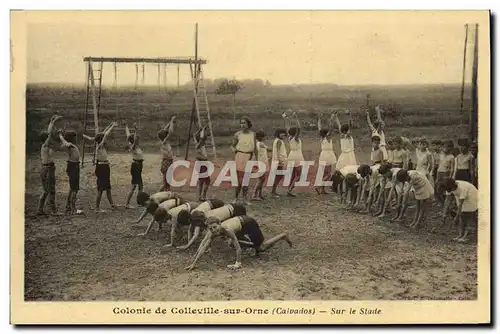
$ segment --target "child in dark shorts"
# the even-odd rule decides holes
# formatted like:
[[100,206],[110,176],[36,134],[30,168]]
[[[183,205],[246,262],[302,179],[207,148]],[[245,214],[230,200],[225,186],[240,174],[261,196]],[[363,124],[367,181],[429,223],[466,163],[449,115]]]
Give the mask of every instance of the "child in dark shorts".
[[138,192],[143,192],[142,168],[143,170],[143,152],[139,145],[139,137],[137,127],[134,123],[134,127],[135,131],[132,135],[127,125],[125,125],[125,128],[129,151],[132,153],[132,161],[130,170],[131,176],[131,181],[132,187],[130,191],[127,196],[125,207],[128,208],[135,208],[129,204],[136,189],[138,188]]
[[80,174],[80,153],[78,148],[76,145],[76,132],[72,130],[68,130],[63,133],[61,132],[59,133],[59,137],[63,147],[67,149],[68,155],[67,165],[66,172],[68,176],[70,188],[67,199],[66,206],[66,213],[72,215],[76,214],[80,214],[83,212],[76,209],[76,200],[77,194],[79,190]]

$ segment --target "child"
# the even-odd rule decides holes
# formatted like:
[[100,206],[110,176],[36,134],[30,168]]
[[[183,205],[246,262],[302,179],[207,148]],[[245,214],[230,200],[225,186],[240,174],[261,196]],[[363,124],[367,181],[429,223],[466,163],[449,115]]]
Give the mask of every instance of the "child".
[[[287,133],[285,129],[280,128],[275,130],[275,138],[273,143],[272,152],[272,165],[277,164],[277,170],[282,171],[286,169],[287,159],[287,151],[284,140]],[[280,197],[279,196],[276,191],[276,189],[279,183],[284,177],[283,175],[276,175],[273,184],[271,193],[276,197]]]
[[268,151],[272,151],[268,146],[263,143],[265,137],[265,133],[261,131],[257,131],[256,135],[257,155],[257,160],[261,162],[266,165],[266,170],[264,174],[260,176],[257,182],[252,200],[259,201],[265,199],[262,192],[266,177],[268,175],[269,167]]
[[[156,213],[159,209],[161,213],[162,211],[167,212],[171,209],[180,205],[184,204],[184,201],[180,200],[177,198],[169,199],[164,201],[159,204],[151,204],[147,207],[147,211],[154,217],[149,223],[145,232],[137,235],[140,236],[144,236],[148,234],[152,227],[155,222],[157,222],[159,226],[159,230],[162,230],[163,219],[157,220]],[[153,211],[154,207],[156,209]],[[160,217],[162,216],[157,216]]]
[[[196,161],[208,161],[208,157],[205,145],[207,137],[205,129],[207,128],[203,127],[193,136],[196,149]],[[205,177],[199,177],[197,186],[197,190],[198,200],[202,202],[206,201],[206,197],[208,189],[210,185],[211,180],[209,175]],[[206,166],[200,166],[199,171],[201,173],[206,173],[208,169]]]
[[346,166],[358,165],[354,150],[354,142],[353,138],[350,133],[350,130],[352,122],[352,117],[347,109],[346,113],[349,115],[349,118],[348,124],[341,125],[340,121],[337,114],[335,114],[336,121],[339,130],[341,134],[340,139],[341,153],[337,161],[336,170],[339,170]]
[[106,144],[106,140],[112,130],[117,124],[116,122],[113,122],[102,132],[99,133],[93,138],[84,135],[84,138],[94,140],[96,145],[96,162],[95,173],[97,180],[97,187],[96,206],[95,211],[98,213],[103,213],[107,211],[103,210],[100,210],[100,205],[103,191],[105,191],[109,202],[112,208],[115,209],[117,208],[113,201],[111,192],[110,173],[110,168],[107,153]]
[[187,249],[195,242],[199,235],[201,230],[207,228],[207,221],[212,218],[217,219],[221,221],[228,219],[235,216],[246,215],[246,209],[244,205],[238,204],[226,204],[226,205],[204,212],[199,211],[195,211],[191,213],[191,226],[194,230],[193,236],[188,242],[182,249]]
[[141,206],[146,208],[141,215],[137,220],[132,223],[137,224],[143,220],[145,216],[149,213],[149,214],[153,215],[158,207],[158,205],[165,201],[172,199],[177,199],[177,205],[181,204],[184,202],[177,194],[170,191],[162,191],[164,192],[159,192],[151,195],[151,197],[148,193],[142,192],[137,193],[137,203]]
[[392,188],[392,182],[391,184],[392,175],[391,170],[393,165],[389,163],[385,163],[380,165],[378,172],[380,176],[379,186],[380,188],[375,204],[379,209],[373,216],[379,216],[382,214],[385,204],[387,198],[389,193]]
[[[366,110],[367,116],[367,120],[369,127],[371,131],[372,143],[376,136],[379,144],[376,149],[375,147],[372,149],[372,164],[378,163],[373,160],[374,158],[381,163],[382,161],[387,162],[389,157],[388,158],[388,153],[386,145],[385,130],[385,123],[382,119],[381,114],[381,110],[380,106],[376,106],[375,108],[377,115],[377,121],[374,126],[371,121],[370,116],[369,109]],[[379,151],[374,157],[373,152]]]
[[360,183],[361,177],[357,172],[355,173],[350,173],[345,176],[343,183],[343,187],[345,190],[345,196],[344,203],[347,203],[347,199],[349,199],[349,204],[348,202],[347,208],[351,208],[358,207],[360,202],[361,197],[362,187]]
[[419,139],[417,144],[416,157],[417,162],[416,166],[416,170],[426,176],[431,182],[433,184],[431,175],[432,171],[432,157],[431,153],[428,149],[428,143],[427,138],[423,137]]
[[337,169],[332,178],[334,184],[335,186],[336,184],[338,196],[339,194],[340,203],[346,203],[347,190],[346,179],[348,175],[352,174],[356,175],[359,167],[359,165],[349,165],[351,166],[346,166],[339,170],[338,171]]
[[393,159],[394,151],[393,153],[394,147],[394,140],[392,139],[388,139],[386,145],[387,143],[386,149],[387,147],[387,163],[393,163]]
[[[417,202],[417,206],[413,222],[410,226],[412,228],[418,228],[418,227],[424,219],[427,207],[427,204],[434,194],[434,190],[429,180],[422,174],[417,171],[409,171],[402,169],[397,174],[397,181],[401,183],[408,182],[413,192]],[[402,221],[406,211],[409,192],[408,188],[403,195],[403,201],[401,210],[399,210],[399,214],[394,221]]]
[[387,161],[387,152],[383,152],[380,146],[381,140],[379,136],[375,135],[371,137],[372,141],[372,146],[371,159],[372,165],[378,165],[382,163]]
[[474,156],[469,152],[469,142],[467,138],[462,138],[458,140],[458,144],[460,147],[460,153],[456,156],[454,164],[454,171],[452,177],[453,179],[458,180],[466,181],[472,184],[472,173]]
[[388,206],[390,205],[394,194],[396,197],[396,207],[401,205],[403,197],[401,195],[411,188],[407,182],[402,184],[397,182],[397,174],[402,168],[397,167],[393,167],[393,165],[385,164],[379,168],[379,174],[383,175],[381,186],[384,190],[380,199],[380,212],[376,217],[382,218],[384,217]]
[[51,118],[46,132],[42,132],[40,137],[43,142],[41,149],[41,158],[42,168],[40,174],[43,188],[43,192],[39,199],[37,211],[37,215],[45,215],[44,210],[45,202],[48,196],[49,205],[51,206],[51,212],[53,215],[57,215],[57,210],[55,202],[55,167],[53,153],[54,144],[53,143],[53,131],[55,123],[63,117],[54,114]]
[[174,126],[176,122],[176,116],[172,116],[171,120],[169,122],[163,129],[159,131],[157,135],[161,143],[160,151],[162,159],[160,170],[162,175],[162,180],[163,184],[160,191],[169,191],[171,187],[167,179],[167,172],[174,160],[172,148],[169,142],[169,138],[174,131]]
[[442,148],[442,141],[440,140],[433,140],[431,143],[431,152],[432,164],[431,162],[432,170],[432,174],[431,172],[432,178],[432,185],[433,183],[435,190],[436,188],[437,172],[439,165],[439,160]]
[[[362,196],[360,203],[365,202],[365,209],[363,213],[371,213],[372,206],[374,198],[378,197],[377,191],[383,192],[383,188],[380,188],[382,175],[379,172],[380,164],[370,166],[366,165],[361,165],[358,169],[358,174],[361,176],[363,185]],[[368,197],[365,201],[366,192],[368,192]]]
[[160,224],[164,224],[170,220],[172,221],[170,240],[170,243],[165,245],[164,248],[168,248],[173,246],[175,241],[177,229],[182,226],[189,226],[189,215],[191,211],[195,209],[199,204],[196,202],[187,202],[169,209],[164,209],[161,204],[154,214],[154,220],[160,223]]
[[76,135],[77,135],[75,131],[70,130],[65,132],[63,137],[62,131],[58,134],[63,147],[67,149],[68,155],[67,165],[66,172],[68,176],[70,189],[68,195],[66,205],[66,213],[72,215],[84,213],[81,211],[76,209],[76,200],[77,194],[79,190],[80,174],[80,153],[78,148],[75,143],[76,143]]
[[293,162],[294,167],[293,168],[291,181],[288,190],[287,195],[293,197],[297,196],[292,192],[295,186],[295,183],[300,179],[302,168],[301,164],[304,160],[302,149],[302,141],[300,138],[300,121],[295,111],[291,117],[295,116],[297,127],[290,127],[288,122],[286,122],[287,126],[286,128],[289,138],[290,151],[287,160],[289,162]]
[[454,223],[459,222],[459,233],[457,237],[453,239],[459,242],[467,242],[468,231],[467,227],[473,224],[477,221],[478,203],[478,199],[477,188],[469,182],[460,180],[456,180],[452,178],[446,178],[443,182],[443,186],[447,193],[447,198],[443,216],[443,224],[445,224],[446,219],[449,214],[449,209],[452,195],[454,195],[458,206],[457,213],[454,219]]
[[408,168],[408,155],[407,151],[403,148],[403,141],[402,137],[397,137],[394,141],[393,159],[392,166],[398,168]]
[[237,269],[241,268],[241,248],[255,248],[256,255],[269,249],[279,241],[284,239],[292,248],[292,243],[286,233],[282,233],[266,241],[263,235],[259,225],[255,219],[245,215],[230,218],[224,221],[217,219],[211,219],[208,231],[200,245],[193,261],[191,265],[185,268],[187,270],[192,270],[199,259],[206,251],[210,246],[212,239],[216,237],[227,237],[230,241],[229,245],[235,246],[236,254],[236,261],[234,265],[228,265],[228,269]]
[[137,133],[137,127],[134,123],[134,134],[131,134],[127,124],[125,126],[126,136],[128,144],[128,148],[132,155],[132,161],[130,170],[131,176],[131,180],[132,188],[128,194],[125,207],[128,208],[135,208],[130,205],[130,201],[137,187],[139,192],[143,192],[142,168],[143,170],[143,152],[139,146],[139,136]]
[[[195,216],[194,221],[203,221],[206,217],[206,213],[210,211],[224,206],[225,204],[222,200],[216,199],[211,199],[213,200],[208,200],[202,203],[192,210],[188,215],[184,214],[184,217],[178,216],[178,220],[181,219],[186,219],[190,226],[188,230],[188,243],[185,245],[177,247],[177,249],[185,250],[191,246],[198,237],[200,232],[200,224],[198,223],[193,224],[193,220],[192,217]],[[191,234],[192,230],[194,233],[193,237]]]
[[441,205],[444,205],[444,199],[443,179],[451,177],[454,169],[454,162],[455,158],[452,153],[454,146],[453,141],[444,141],[442,147],[442,152],[439,157],[439,165],[437,170],[436,185],[436,198]]
[[[319,134],[321,138],[321,152],[318,161],[319,165],[325,166],[324,172],[323,181],[326,181],[331,179],[334,172],[337,161],[335,153],[333,149],[333,145],[331,136],[333,132],[333,122],[334,114],[331,115],[328,129],[323,129],[321,125],[321,116],[319,113],[318,118],[318,123],[317,123]],[[315,189],[319,196],[321,194],[327,194],[324,186],[315,188]]]

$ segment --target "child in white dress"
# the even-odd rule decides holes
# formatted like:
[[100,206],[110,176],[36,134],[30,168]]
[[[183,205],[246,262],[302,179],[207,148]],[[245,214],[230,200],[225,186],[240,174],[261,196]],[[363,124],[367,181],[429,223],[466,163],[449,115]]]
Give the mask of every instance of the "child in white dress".
[[[302,151],[302,142],[300,138],[300,122],[295,111],[292,116],[295,116],[295,118],[297,125],[296,127],[289,127],[290,123],[286,121],[286,126],[289,137],[289,141],[290,151],[288,157],[288,162],[293,162],[293,168],[291,181],[288,190],[287,195],[290,196],[295,197],[296,195],[292,193],[296,183],[300,178],[302,170],[302,163],[301,163],[304,159]],[[287,117],[285,120],[289,120]]]
[[[319,165],[324,167],[323,181],[331,180],[332,176],[335,171],[337,160],[333,147],[333,144],[331,136],[333,131],[332,132],[333,119],[334,115],[332,114],[329,121],[329,125],[328,129],[322,128],[321,121],[321,116],[319,113],[318,118],[318,129],[321,139],[321,152],[319,156],[318,163]],[[324,186],[314,188],[318,194],[327,194]]]
[[337,114],[335,112],[335,116],[338,127],[341,134],[340,139],[341,153],[339,157],[336,165],[336,169],[339,170],[346,166],[357,165],[358,163],[355,155],[354,148],[354,141],[350,133],[352,119],[350,114],[348,110],[347,112],[350,117],[348,123],[341,125]]

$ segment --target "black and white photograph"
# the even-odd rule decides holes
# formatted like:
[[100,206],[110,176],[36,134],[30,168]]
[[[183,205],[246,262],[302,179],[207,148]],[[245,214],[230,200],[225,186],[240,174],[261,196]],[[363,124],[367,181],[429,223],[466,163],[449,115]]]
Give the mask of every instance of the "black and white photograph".
[[[11,246],[19,265],[11,279],[22,292],[16,304],[61,303],[49,322],[67,319],[65,303],[108,302],[101,315],[120,323],[147,323],[149,314],[159,323],[195,313],[224,319],[223,315],[246,316],[244,323],[261,323],[265,317],[295,316],[304,323],[417,323],[418,312],[397,316],[376,303],[407,301],[417,311],[421,302],[450,302],[449,306],[471,308],[462,303],[478,301],[476,322],[489,322],[490,252],[489,16],[489,11],[462,12],[208,11],[12,11],[11,55],[11,76],[18,81],[11,94],[20,100],[11,115],[20,121],[11,130],[19,163],[11,182],[18,188],[16,219],[11,218],[12,234],[20,243]],[[455,312],[453,317],[439,319],[440,307],[422,309],[436,323],[471,321]],[[78,322],[98,321],[80,311]],[[273,306],[259,307],[258,301],[278,303]],[[188,322],[201,322],[193,315]]]

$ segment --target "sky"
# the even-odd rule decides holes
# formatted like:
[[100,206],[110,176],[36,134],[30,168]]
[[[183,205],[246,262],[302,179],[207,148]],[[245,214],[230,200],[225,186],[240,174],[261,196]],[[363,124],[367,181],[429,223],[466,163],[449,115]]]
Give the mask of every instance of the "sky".
[[[465,31],[463,19],[450,16],[383,15],[322,12],[147,12],[135,13],[117,12],[111,13],[83,12],[40,13],[31,15],[27,27],[27,79],[29,83],[54,82],[85,83],[84,56],[125,57],[161,57],[194,56],[194,23],[199,22],[199,55],[209,62],[204,68],[204,77],[213,79],[224,77],[240,79],[259,78],[277,84],[334,83],[339,85],[461,83]],[[135,80],[135,64],[118,64],[118,85],[134,84]],[[157,84],[157,65],[146,65],[145,83]],[[167,81],[170,86],[177,83],[177,70],[175,65],[167,65]],[[103,84],[113,84],[113,64],[107,64],[104,69]],[[189,78],[189,66],[180,66],[180,81],[184,84]],[[472,38],[469,39],[468,69],[472,63]]]

